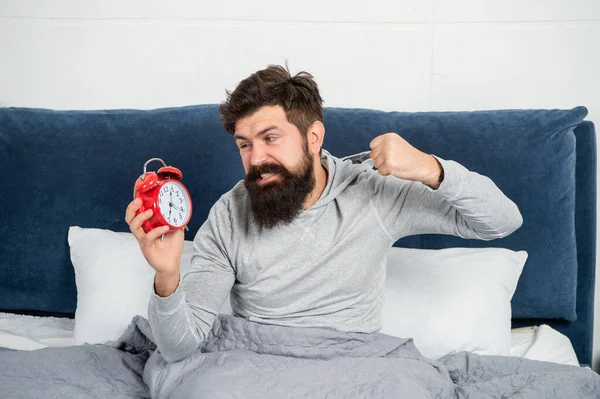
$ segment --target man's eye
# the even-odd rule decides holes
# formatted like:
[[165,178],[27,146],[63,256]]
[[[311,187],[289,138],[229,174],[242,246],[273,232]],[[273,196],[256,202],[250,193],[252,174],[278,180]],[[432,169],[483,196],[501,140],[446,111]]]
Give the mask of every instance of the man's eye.
[[275,136],[269,136],[264,139],[268,142],[270,142],[275,141],[277,137]]
[[238,146],[240,147],[238,148],[243,149],[248,147],[248,144],[246,143],[242,143],[242,144]]

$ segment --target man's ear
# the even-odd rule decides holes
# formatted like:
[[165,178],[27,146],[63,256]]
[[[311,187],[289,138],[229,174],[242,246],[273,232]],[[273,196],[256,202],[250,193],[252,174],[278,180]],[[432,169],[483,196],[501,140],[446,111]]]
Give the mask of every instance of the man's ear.
[[319,121],[315,121],[309,127],[307,133],[307,138],[309,151],[314,155],[319,155],[322,147],[325,133],[325,129],[323,123]]

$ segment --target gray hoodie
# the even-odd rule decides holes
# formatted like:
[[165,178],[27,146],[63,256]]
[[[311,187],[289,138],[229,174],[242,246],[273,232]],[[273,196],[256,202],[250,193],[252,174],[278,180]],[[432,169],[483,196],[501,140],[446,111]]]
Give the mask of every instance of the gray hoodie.
[[190,269],[172,295],[163,299],[152,293],[149,308],[149,319],[157,345],[165,360],[174,361],[187,357],[204,341],[221,306],[229,293],[234,314],[259,323],[299,327],[321,327],[347,332],[374,332],[382,328],[381,311],[383,303],[387,251],[398,238],[413,234],[434,233],[489,240],[506,236],[521,226],[522,219],[516,205],[503,194],[489,178],[468,170],[456,162],[439,159],[446,176],[437,191],[421,183],[381,176],[373,169],[373,163],[365,153],[342,159],[334,157],[324,150],[321,163],[328,169],[328,181],[320,199],[310,208],[301,212],[292,223],[270,229],[257,227],[252,215],[247,191],[241,181],[216,202],[194,240],[195,253]]

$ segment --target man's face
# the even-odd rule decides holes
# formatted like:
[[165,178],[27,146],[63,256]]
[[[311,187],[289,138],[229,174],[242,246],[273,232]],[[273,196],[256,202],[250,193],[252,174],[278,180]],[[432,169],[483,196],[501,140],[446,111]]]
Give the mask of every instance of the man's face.
[[297,216],[307,196],[315,186],[313,157],[303,136],[296,127],[288,121],[283,109],[279,106],[273,107],[269,106],[260,109],[250,116],[240,119],[236,124],[236,131],[234,137],[239,148],[246,175],[244,183],[249,193],[253,213],[258,224],[270,228],[280,223],[289,223]]

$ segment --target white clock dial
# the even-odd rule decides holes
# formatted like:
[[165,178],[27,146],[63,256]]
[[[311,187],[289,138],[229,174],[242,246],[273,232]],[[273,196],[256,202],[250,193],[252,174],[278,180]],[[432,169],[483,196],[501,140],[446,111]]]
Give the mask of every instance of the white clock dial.
[[183,226],[189,217],[191,209],[190,199],[186,191],[180,183],[176,181],[171,181],[163,184],[158,195],[157,201],[163,218],[172,226],[179,227]]

